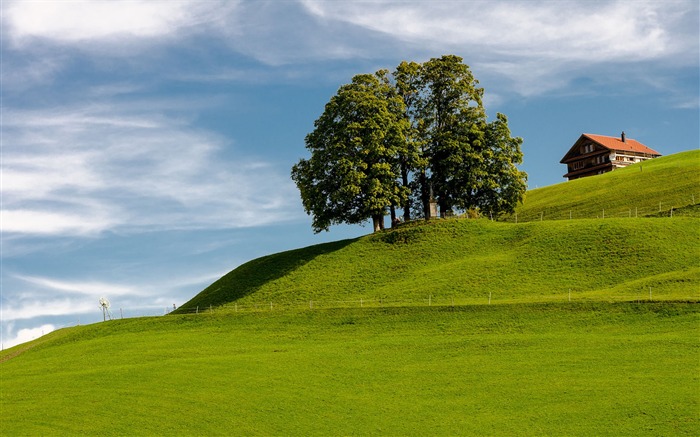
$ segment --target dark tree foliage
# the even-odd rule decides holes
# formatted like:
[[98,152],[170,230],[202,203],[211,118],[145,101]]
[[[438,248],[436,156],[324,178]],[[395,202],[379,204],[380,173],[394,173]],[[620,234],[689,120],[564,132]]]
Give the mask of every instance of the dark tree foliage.
[[330,225],[340,223],[357,224],[373,218],[375,230],[383,228],[383,217],[388,206],[403,204],[408,195],[407,188],[400,185],[396,177],[400,162],[399,156],[405,153],[405,120],[403,103],[388,79],[388,72],[383,70],[373,74],[356,75],[351,84],[343,85],[327,104],[323,113],[314,125],[316,129],[306,136],[306,147],[311,153],[311,159],[301,159],[292,169],[292,177],[299,189],[305,210],[313,216],[312,226],[315,232],[329,229]]
[[478,85],[467,65],[463,64],[461,58],[453,55],[448,55],[440,58],[434,58],[422,65],[420,81],[421,90],[417,104],[421,139],[425,144],[424,157],[430,172],[428,182],[443,214],[455,207],[463,207],[465,192],[480,177],[482,156],[485,148],[484,135],[486,116],[482,103],[483,90]]
[[512,212],[525,194],[527,175],[515,166],[522,162],[521,139],[511,137],[506,116],[498,113],[496,120],[489,123],[482,102],[484,91],[460,57],[448,55],[422,63],[402,62],[390,77],[386,70],[355,76],[350,84],[342,86],[327,104],[323,113],[315,123],[315,130],[306,136],[306,147],[311,153],[310,160],[302,159],[292,168],[292,177],[299,188],[305,211],[313,217],[312,227],[316,233],[327,229],[334,223],[357,224],[372,218],[375,231],[383,228],[384,217],[389,209],[394,220],[396,207],[402,208],[404,221],[414,216],[430,218],[430,202],[435,198],[443,215],[459,210],[471,210],[494,216]]
[[507,118],[504,114],[498,113],[497,119],[486,126],[485,140],[488,147],[484,156],[484,177],[473,192],[473,202],[471,206],[493,215],[512,214],[517,204],[521,202],[527,187],[527,174],[517,168],[514,164],[521,164],[523,156],[520,147],[522,139],[518,137],[513,138],[508,127]]

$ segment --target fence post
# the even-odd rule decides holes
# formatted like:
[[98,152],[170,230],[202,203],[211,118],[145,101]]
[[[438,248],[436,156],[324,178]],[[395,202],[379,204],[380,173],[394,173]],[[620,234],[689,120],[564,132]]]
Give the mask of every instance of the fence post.
[[489,292],[489,296],[488,303],[490,306],[491,302],[491,298],[492,292]]
[[196,314],[198,314],[199,305],[198,307],[197,305],[196,310]]

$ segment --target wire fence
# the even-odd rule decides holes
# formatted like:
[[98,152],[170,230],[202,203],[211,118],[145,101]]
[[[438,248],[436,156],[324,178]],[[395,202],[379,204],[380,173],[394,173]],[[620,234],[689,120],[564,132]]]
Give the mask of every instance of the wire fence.
[[363,298],[344,300],[300,300],[294,301],[244,302],[232,303],[221,306],[207,305],[178,309],[176,314],[208,314],[216,312],[237,313],[261,313],[293,311],[309,311],[327,309],[344,309],[353,308],[360,309],[410,307],[449,307],[504,304],[588,302],[622,302],[637,303],[673,301],[700,303],[700,290],[693,286],[685,292],[671,291],[664,289],[654,290],[654,287],[644,287],[637,290],[613,291],[607,293],[601,290],[589,291],[578,291],[571,289],[549,294],[529,295],[500,294],[492,292],[476,297],[450,297],[429,295],[423,298],[405,299]]
[[549,220],[597,219],[626,218],[651,218],[674,217],[700,217],[700,203],[684,203],[660,202],[658,206],[620,206],[593,208],[561,208],[553,209],[543,208],[539,211],[533,210],[515,213],[503,219],[505,221],[518,223]]

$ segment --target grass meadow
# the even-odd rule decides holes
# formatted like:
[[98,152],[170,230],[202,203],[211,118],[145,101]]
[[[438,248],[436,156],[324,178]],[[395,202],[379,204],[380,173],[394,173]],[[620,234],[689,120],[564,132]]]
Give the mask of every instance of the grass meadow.
[[288,435],[299,436],[374,435],[489,435],[700,436],[700,294],[700,150],[652,160],[607,174],[528,192],[524,205],[507,221],[455,219],[414,222],[381,233],[269,255],[238,266],[168,316],[117,320],[62,329],[0,353],[0,435],[176,435]]
[[625,303],[510,304],[445,307],[342,308],[296,311],[221,312],[112,321],[60,330],[46,336],[44,342],[1,364],[0,397],[2,408],[0,427],[3,435],[616,435],[699,435],[698,306],[693,303]]
[[638,163],[601,175],[561,183],[527,191],[525,200],[507,220],[513,222],[548,220],[645,217],[664,216],[685,216],[700,217],[700,150],[692,150]]
[[490,296],[493,303],[566,302],[571,297],[572,301],[630,301],[648,299],[650,289],[654,300],[700,300],[700,229],[696,217],[548,221],[513,224],[480,220],[456,219],[412,224],[383,233],[280,253],[253,260],[228,273],[180,308],[179,312],[192,312],[222,305],[231,310],[289,307],[295,308],[381,305],[448,305],[487,304]]

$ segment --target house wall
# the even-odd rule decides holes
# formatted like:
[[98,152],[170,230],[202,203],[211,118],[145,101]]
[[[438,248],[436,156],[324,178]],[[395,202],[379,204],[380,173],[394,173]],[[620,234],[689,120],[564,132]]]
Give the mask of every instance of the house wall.
[[610,153],[610,160],[613,164],[613,166],[618,168],[627,166],[634,163],[639,162],[653,158],[653,156],[646,154],[631,152],[626,152],[614,151]]
[[601,153],[591,153],[585,154],[572,161],[567,164],[568,173],[564,176],[570,180],[601,174],[611,171],[617,168],[622,168],[634,163],[653,158],[653,156],[634,152],[608,151]]

